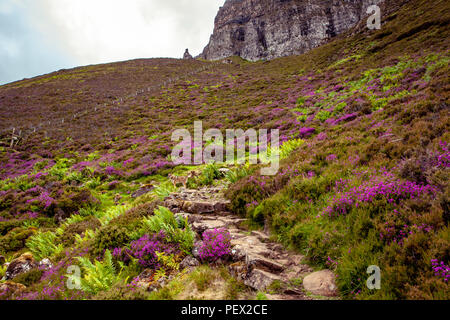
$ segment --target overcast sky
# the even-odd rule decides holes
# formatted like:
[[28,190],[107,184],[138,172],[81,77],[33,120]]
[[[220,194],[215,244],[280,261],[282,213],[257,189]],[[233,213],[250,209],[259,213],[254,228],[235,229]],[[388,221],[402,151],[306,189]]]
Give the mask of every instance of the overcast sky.
[[213,30],[215,14],[226,0],[0,0],[0,84],[6,83],[71,67],[139,58],[162,57],[181,57],[188,47],[192,55],[198,55],[207,43]]

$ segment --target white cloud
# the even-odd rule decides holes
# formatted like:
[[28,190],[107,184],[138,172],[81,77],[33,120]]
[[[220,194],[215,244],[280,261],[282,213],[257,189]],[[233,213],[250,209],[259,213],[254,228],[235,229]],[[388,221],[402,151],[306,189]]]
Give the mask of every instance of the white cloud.
[[22,3],[27,9],[33,23],[42,34],[59,44],[60,48],[81,64],[89,64],[122,60],[144,57],[181,57],[185,48],[189,48],[192,54],[198,54],[207,43],[212,32],[214,19],[218,9],[225,1],[223,0],[85,0],[15,0]]
[[0,84],[55,71],[62,68],[140,58],[163,57],[181,58],[186,47],[194,55],[199,54],[208,42],[213,29],[215,15],[226,0],[0,0]]

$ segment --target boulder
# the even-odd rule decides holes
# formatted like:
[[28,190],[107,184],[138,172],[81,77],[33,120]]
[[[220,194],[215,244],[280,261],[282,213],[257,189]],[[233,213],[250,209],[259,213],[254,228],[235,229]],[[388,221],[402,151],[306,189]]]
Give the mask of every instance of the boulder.
[[203,201],[187,201],[183,203],[183,205],[182,209],[189,213],[200,214],[211,213],[215,212],[215,203]]
[[328,297],[332,297],[337,295],[337,287],[335,281],[335,276],[332,271],[328,270],[320,270],[322,271],[315,272],[307,276],[303,280],[303,286],[305,290],[310,292],[315,295],[319,295]]
[[231,257],[233,261],[237,262],[246,260],[247,255],[244,249],[239,245],[237,245],[233,247],[231,251]]
[[257,269],[253,269],[244,281],[244,284],[254,289],[259,291],[263,291],[267,289],[274,281],[280,281],[281,279],[280,277],[276,275],[263,270]]
[[25,273],[38,266],[38,264],[34,259],[32,254],[30,253],[24,253],[18,258],[14,260],[9,264],[5,273],[5,278],[6,280],[10,280],[16,277],[21,274]]

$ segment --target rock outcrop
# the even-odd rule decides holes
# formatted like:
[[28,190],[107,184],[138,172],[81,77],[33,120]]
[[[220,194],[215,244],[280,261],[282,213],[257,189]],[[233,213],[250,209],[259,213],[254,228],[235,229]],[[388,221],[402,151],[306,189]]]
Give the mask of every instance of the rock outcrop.
[[30,253],[24,253],[18,258],[14,260],[9,264],[5,273],[5,280],[9,280],[13,279],[19,275],[27,272],[34,268],[38,267],[39,265],[34,259],[32,254]]
[[186,49],[184,55],[183,54],[183,59],[187,60],[192,59],[193,59],[192,55],[190,54],[188,49]]
[[216,60],[236,55],[248,60],[253,61],[303,53],[322,44],[328,40],[352,28],[363,18],[367,16],[366,12],[368,7],[382,0],[333,0],[329,1],[321,0],[227,0],[216,16],[214,31],[209,42],[200,57],[209,60]]

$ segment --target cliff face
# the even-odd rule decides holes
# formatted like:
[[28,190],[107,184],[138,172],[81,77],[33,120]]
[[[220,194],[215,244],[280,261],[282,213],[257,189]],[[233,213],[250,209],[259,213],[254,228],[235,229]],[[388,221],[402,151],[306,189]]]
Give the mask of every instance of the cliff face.
[[214,31],[208,44],[201,55],[203,59],[214,60],[236,55],[248,60],[272,59],[278,57],[303,53],[322,44],[329,39],[353,27],[365,16],[368,7],[381,1],[377,0],[226,0],[224,6],[220,8],[215,20]]

